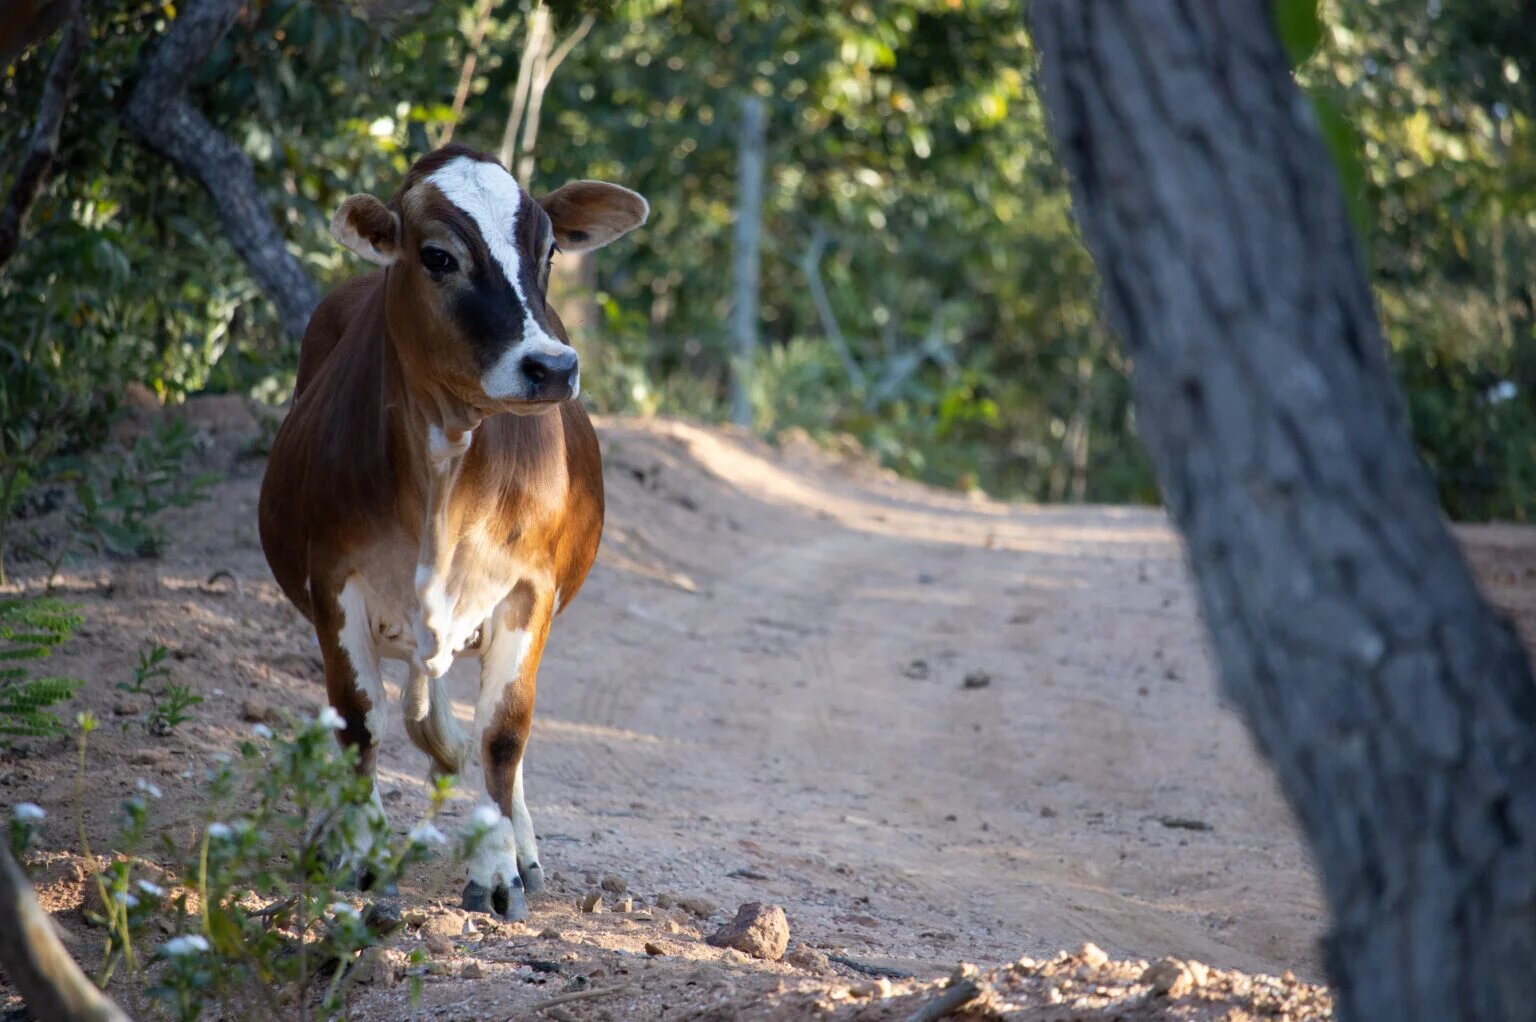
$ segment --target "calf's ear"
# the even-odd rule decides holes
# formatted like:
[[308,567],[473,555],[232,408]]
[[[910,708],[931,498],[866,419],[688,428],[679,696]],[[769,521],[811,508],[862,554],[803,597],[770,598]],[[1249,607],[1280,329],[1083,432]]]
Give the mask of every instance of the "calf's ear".
[[341,244],[365,260],[381,266],[386,266],[394,262],[399,254],[401,227],[399,217],[373,196],[364,194],[349,196],[333,216],[330,227],[332,236]]
[[558,247],[567,252],[583,252],[603,247],[646,222],[649,212],[648,202],[636,192],[608,182],[584,180],[569,183],[537,200],[551,219]]

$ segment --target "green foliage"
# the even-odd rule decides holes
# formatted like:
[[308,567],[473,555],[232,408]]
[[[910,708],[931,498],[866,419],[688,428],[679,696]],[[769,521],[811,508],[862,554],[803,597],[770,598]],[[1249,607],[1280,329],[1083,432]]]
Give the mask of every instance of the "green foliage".
[[30,677],[22,662],[45,658],[70,637],[82,619],[74,607],[46,597],[0,600],[0,748],[5,748],[14,737],[48,737],[65,733],[62,725],[48,708],[72,697],[82,683],[77,680],[54,676]]
[[[148,696],[151,703],[150,711],[144,719],[145,726],[152,735],[165,736],[190,718],[189,709],[203,702],[203,697],[194,694],[190,687],[169,681],[170,670],[163,665],[169,654],[168,648],[156,643],[140,651],[132,682],[118,682],[117,689],[128,693]],[[157,687],[151,687],[151,682],[161,682]]]
[[170,507],[187,507],[203,499],[205,489],[220,478],[215,473],[188,477],[182,466],[194,443],[194,434],[182,419],[169,419],[158,424],[153,432],[140,437],[127,452],[109,452],[88,460],[80,471],[73,491],[79,505],[69,518],[76,537],[99,553],[152,557],[160,555],[167,538],[163,525],[153,519]]
[[[1157,493],[1135,437],[1124,359],[1098,316],[1095,271],[1077,236],[1036,91],[1033,50],[1015,6],[1002,0],[920,0],[832,5],[622,0],[599,5],[552,4],[558,36],[591,13],[594,26],[557,71],[544,98],[532,186],[537,192],[582,176],[617,179],[651,198],[652,221],[608,251],[556,268],[557,306],[589,305],[578,335],[588,399],[600,410],[722,415],[728,378],[729,265],[736,163],[735,109],[747,92],[763,98],[769,120],[761,298],[764,342],[754,407],[760,429],[853,435],[890,465],[934,481],[1041,499],[1149,500]],[[1415,432],[1458,513],[1529,516],[1536,494],[1521,482],[1533,439],[1512,405],[1490,414],[1480,378],[1514,382],[1524,405],[1532,330],[1536,158],[1531,143],[1536,7],[1496,0],[1427,5],[1416,0],[1276,0],[1274,25],[1309,94],[1382,301],[1387,331],[1410,392]],[[110,0],[91,6],[92,39],[54,177],[30,221],[31,234],[0,284],[0,511],[7,519],[60,452],[73,453],[98,441],[122,380],[140,379],[168,401],[201,389],[238,389],[279,400],[290,391],[295,353],[229,247],[203,190],[122,135],[115,111],[174,10],[165,0]],[[193,84],[198,107],[250,155],[263,197],[309,270],[327,287],[362,269],[327,238],[327,219],[346,193],[390,194],[410,161],[444,138],[474,16],[468,2],[427,5],[386,23],[367,21],[368,6],[265,0],[229,33]],[[496,0],[453,139],[495,151],[505,129],[527,21],[525,2]],[[0,154],[16,152],[50,53],[45,45],[7,69],[0,93]],[[820,271],[848,356],[834,348],[802,268],[805,249],[823,234],[832,241]],[[102,550],[135,549],[150,536],[88,528]],[[948,314],[940,347],[926,346],[936,309]],[[1482,487],[1474,499],[1448,492],[1465,484]],[[879,386],[916,353],[920,364]],[[1464,352],[1467,329],[1482,347]]]
[[[216,759],[204,778],[208,802],[197,808],[197,840],[182,845],[156,824],[154,810],[160,791],[145,781],[125,803],[125,828],[113,845],[120,853],[98,877],[98,921],[108,932],[105,975],[126,964],[134,983],[180,1021],[229,1016],[235,1005],[258,1005],[265,1017],[333,1018],[345,1013],[347,995],[366,953],[400,925],[344,891],[360,873],[371,874],[376,885],[395,884],[409,868],[432,857],[432,845],[448,843],[431,821],[452,791],[446,778],[434,790],[430,814],[405,837],[396,837],[370,800],[370,781],[358,772],[355,750],[336,751],[331,713],[324,713],[277,736],[263,725],[238,746],[238,758]],[[139,856],[158,829],[163,869],[147,866]],[[468,855],[485,832],[474,828],[453,848],[454,856]],[[168,920],[173,938],[150,947],[153,920]],[[87,722],[81,737],[81,770],[84,766],[86,736],[95,722]]]

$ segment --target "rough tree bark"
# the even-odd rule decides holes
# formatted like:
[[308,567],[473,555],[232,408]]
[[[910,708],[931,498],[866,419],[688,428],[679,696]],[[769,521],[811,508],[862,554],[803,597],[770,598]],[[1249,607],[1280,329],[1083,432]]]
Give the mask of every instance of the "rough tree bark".
[[39,904],[29,882],[7,848],[0,846],[0,922],[0,966],[25,1001],[31,1017],[60,1022],[128,1022],[128,1016],[96,988],[69,954],[53,929],[52,920]]
[[81,0],[58,0],[49,11],[60,11],[67,22],[47,73],[35,123],[22,154],[9,194],[0,210],[0,270],[4,269],[17,250],[26,216],[42,191],[57,151],[62,123],[71,97],[80,55],[88,34],[88,28]]
[[1274,764],[1316,854],[1334,919],[1326,950],[1342,1019],[1353,1020],[1525,1020],[1536,1000],[1536,693],[1526,655],[1509,628],[1485,606],[1438,510],[1430,478],[1414,451],[1333,166],[1274,34],[1266,0],[1034,0],[1032,18],[1055,135],[1072,176],[1077,214],[1099,267],[1108,308],[1132,360],[1139,424],[1188,552],[1224,685]]
[[208,122],[187,97],[187,87],[216,44],[228,31],[247,0],[189,0],[150,59],[123,114],[124,123],[143,143],[194,176],[213,199],[224,231],[259,286],[277,308],[287,335],[299,340],[321,295],[297,258],[290,254],[267,206],[262,202],[251,163],[245,153]]

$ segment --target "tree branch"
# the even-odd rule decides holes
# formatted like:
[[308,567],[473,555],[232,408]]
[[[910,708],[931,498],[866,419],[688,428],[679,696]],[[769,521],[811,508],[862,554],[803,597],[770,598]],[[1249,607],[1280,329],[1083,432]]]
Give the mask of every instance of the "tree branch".
[[0,271],[6,266],[17,250],[27,214],[41,193],[57,151],[63,119],[73,90],[75,77],[88,29],[81,0],[60,0],[54,7],[63,8],[67,24],[47,74],[35,124],[21,157],[10,193],[0,211]]
[[832,308],[821,273],[820,264],[829,239],[824,229],[818,223],[813,229],[811,241],[801,259],[801,268],[806,278],[822,329],[855,389],[861,393],[868,393],[869,379],[850,349]]
[[0,846],[0,966],[24,1000],[32,1017],[67,1022],[129,1022],[128,1016],[96,988],[65,949],[54,930],[51,918],[41,907],[27,879],[7,848]]
[[143,143],[195,177],[213,199],[224,231],[262,290],[276,306],[288,336],[299,339],[320,296],[317,288],[287,246],[259,192],[252,164],[244,152],[208,122],[189,100],[187,87],[216,44],[229,30],[246,0],[190,0],[150,60],[124,112],[123,122]]

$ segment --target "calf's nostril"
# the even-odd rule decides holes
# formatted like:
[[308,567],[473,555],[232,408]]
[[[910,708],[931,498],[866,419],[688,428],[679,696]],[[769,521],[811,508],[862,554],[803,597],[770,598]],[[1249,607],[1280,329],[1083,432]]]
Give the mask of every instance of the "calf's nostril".
[[521,366],[523,373],[532,383],[537,384],[544,382],[550,374],[550,368],[534,357],[530,356],[523,359]]

